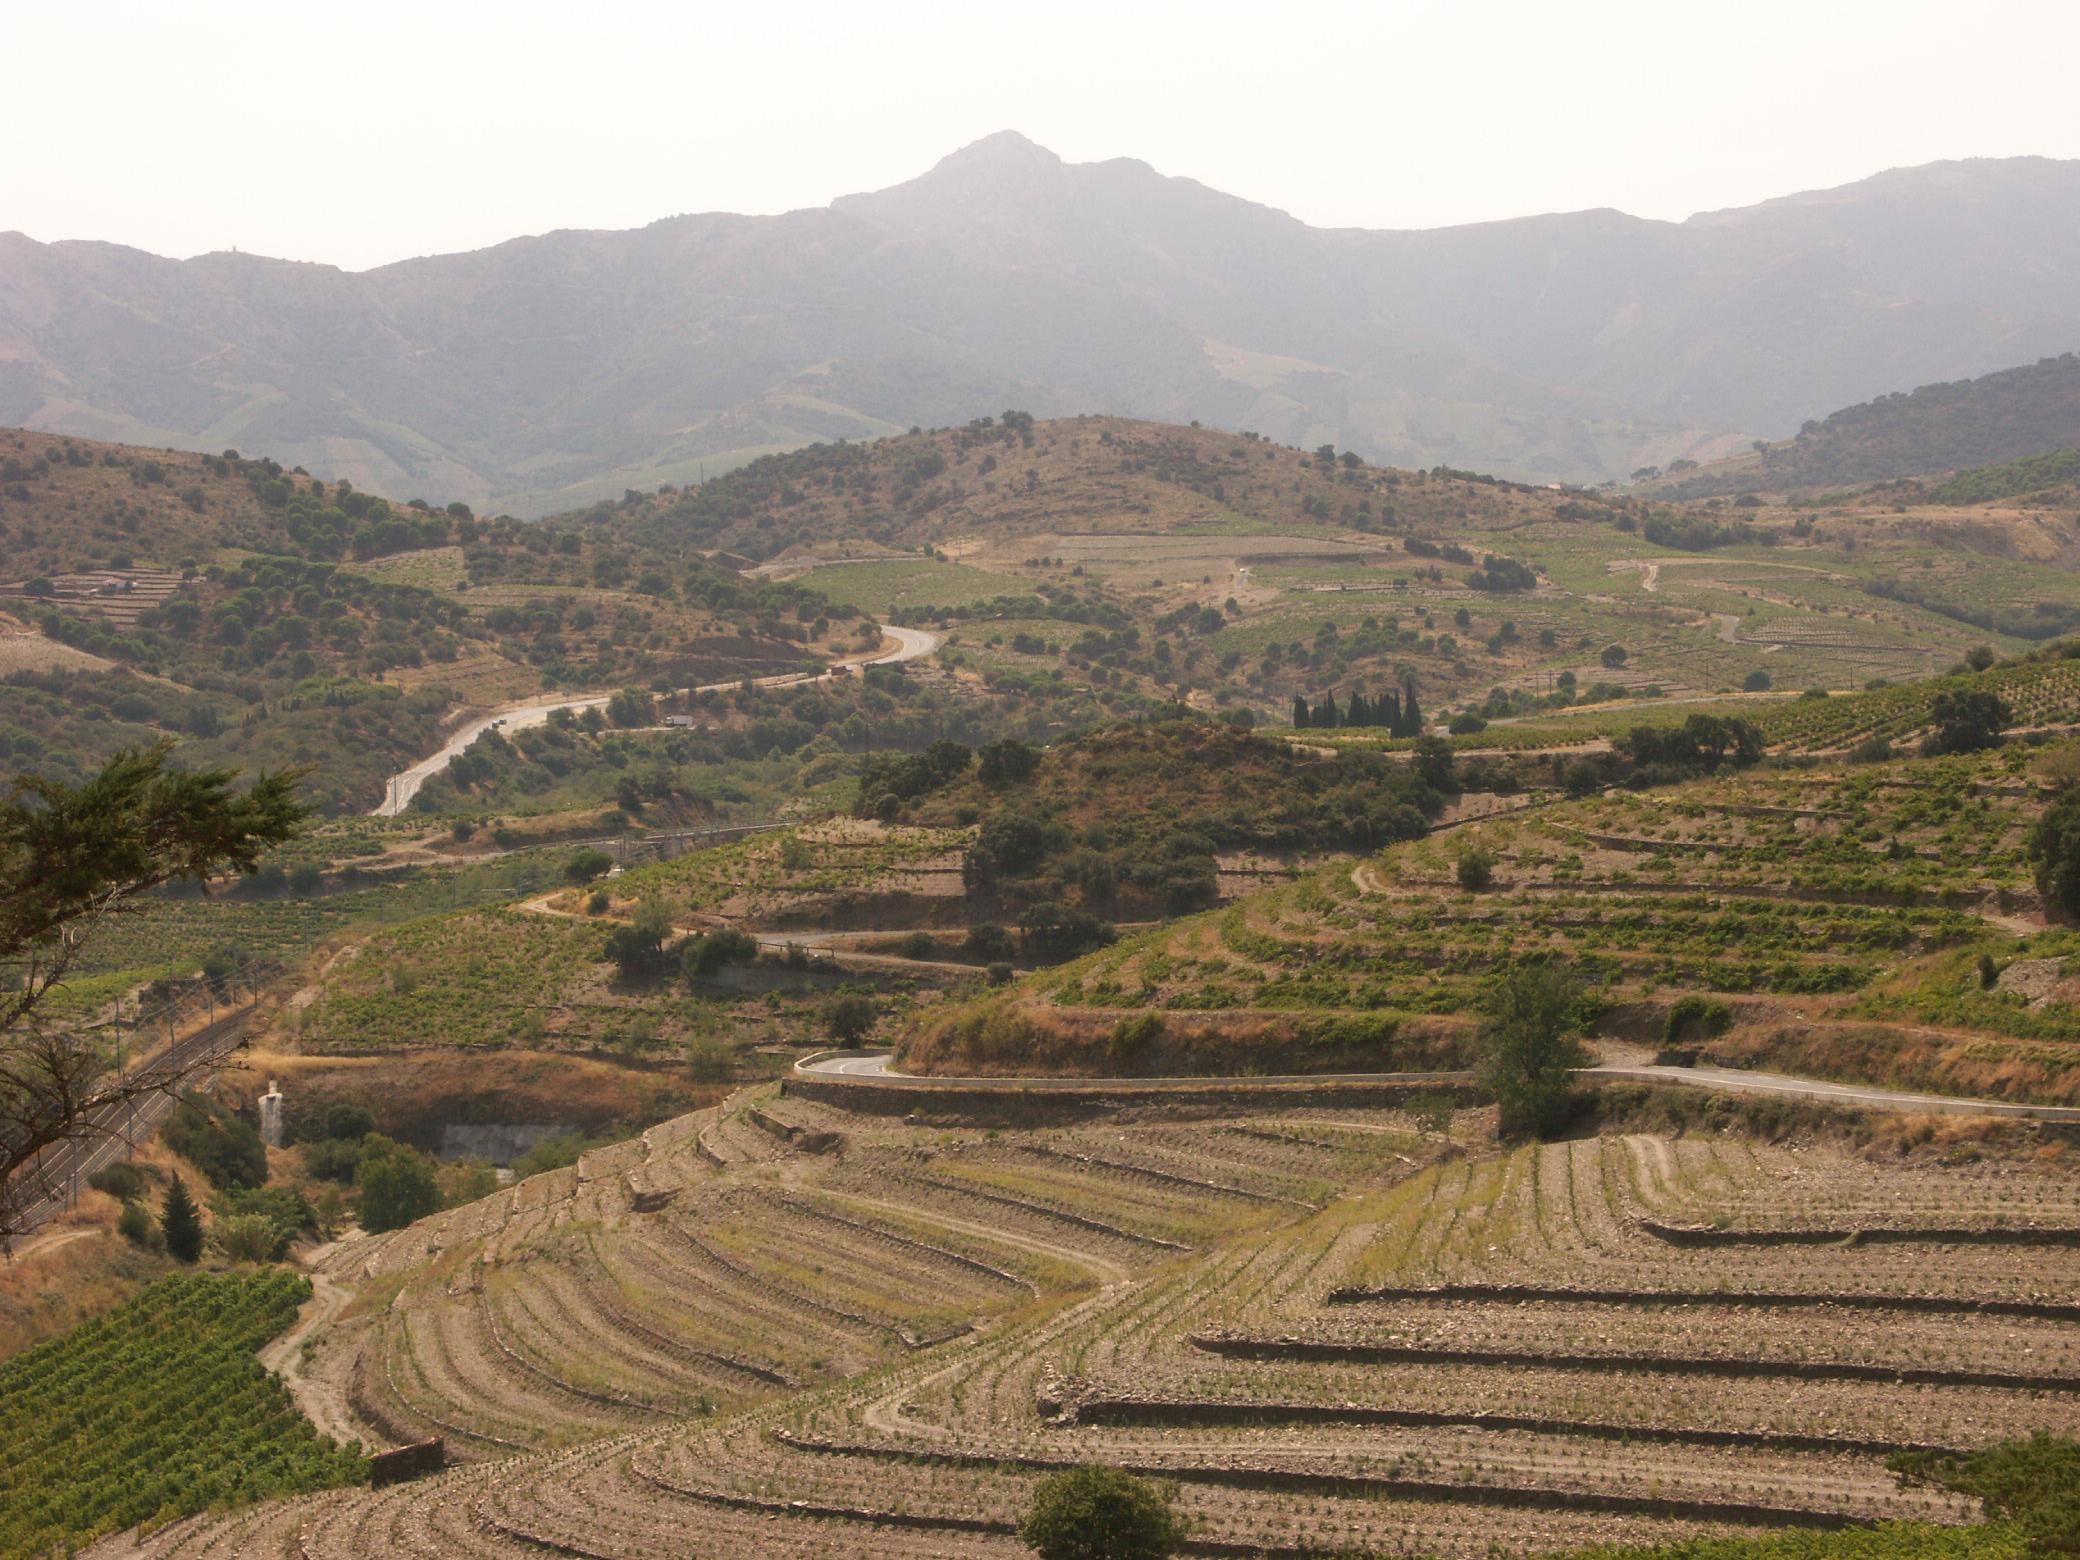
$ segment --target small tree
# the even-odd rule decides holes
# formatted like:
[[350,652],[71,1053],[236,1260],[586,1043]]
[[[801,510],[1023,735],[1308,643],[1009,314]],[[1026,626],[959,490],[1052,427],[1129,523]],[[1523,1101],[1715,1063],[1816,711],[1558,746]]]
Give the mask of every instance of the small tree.
[[1973,753],[1998,744],[2002,732],[2014,721],[2013,711],[2003,699],[1985,690],[1944,689],[1935,695],[1930,708],[1933,730],[1926,747],[1932,754]]
[[1569,1106],[1571,1070],[1582,1063],[1575,1009],[1582,987],[1568,970],[1554,962],[1516,965],[1490,993],[1478,1038],[1480,1079],[1500,1107],[1499,1131],[1506,1137],[1545,1133],[1561,1123]]
[[1605,668],[1615,670],[1625,666],[1629,658],[1627,648],[1621,644],[1614,643],[1609,645],[1601,652],[1600,661]]
[[366,1231],[377,1232],[400,1228],[440,1208],[440,1198],[431,1160],[416,1150],[377,1134],[363,1141],[360,1163],[355,1176],[361,1225]]
[[819,1008],[819,1020],[827,1035],[841,1044],[854,1045],[867,1036],[878,1017],[878,1006],[871,997],[860,993],[839,992],[827,998]]
[[1035,749],[1018,739],[1006,737],[988,743],[977,751],[978,774],[983,783],[992,789],[1021,782],[1031,777],[1038,767],[1039,755]]
[[728,965],[753,963],[759,957],[760,945],[754,936],[735,928],[725,928],[687,941],[680,954],[682,974],[689,983],[713,978]]
[[1483,892],[1492,885],[1493,877],[1494,859],[1490,853],[1478,847],[1473,847],[1465,851],[1459,856],[1457,868],[1457,880],[1462,887],[1473,892]]
[[615,963],[623,980],[647,980],[664,974],[671,964],[663,946],[673,930],[669,914],[660,903],[650,900],[640,904],[630,922],[615,929],[608,937],[605,955]]
[[117,1227],[118,1233],[131,1245],[142,1248],[150,1246],[154,1231],[152,1219],[147,1209],[141,1203],[134,1201],[124,1201],[118,1218]]
[[642,689],[627,688],[615,693],[608,703],[608,719],[616,726],[625,728],[650,726],[655,720],[654,696]]
[[108,1070],[104,1048],[66,1026],[41,1023],[40,1007],[99,929],[154,902],[150,891],[178,879],[204,885],[228,869],[251,871],[265,852],[295,836],[307,811],[294,798],[297,771],[262,778],[243,794],[232,792],[229,772],[184,773],[169,765],[170,744],[117,753],[94,775],[76,787],[30,777],[16,778],[0,798],[0,960],[15,976],[0,993],[0,1254],[5,1254],[26,1210],[54,1190],[36,1162],[47,1147],[95,1134],[94,1117],[151,1093],[175,1090],[216,1057],[201,1047],[180,1062],[118,1075]]
[[364,1105],[350,1101],[336,1101],[328,1105],[323,1115],[321,1138],[358,1142],[375,1131],[376,1123],[372,1112]]
[[181,1177],[177,1174],[172,1177],[162,1205],[160,1224],[167,1252],[180,1262],[193,1263],[199,1259],[203,1245],[203,1230],[198,1210]]
[[2028,852],[2033,866],[2036,885],[2043,898],[2073,916],[2080,916],[2080,789],[2070,789],[2059,795],[2037,822],[2028,838]]
[[586,847],[575,852],[567,861],[563,870],[565,880],[575,884],[589,882],[597,878],[609,870],[613,864],[611,857],[596,848]]
[[1449,743],[1443,738],[1427,735],[1419,737],[1414,750],[1413,766],[1419,778],[1434,790],[1444,794],[1458,789],[1454,755]]
[[1111,1467],[1082,1466],[1053,1474],[1040,1483],[1018,1534],[1044,1560],[1158,1560],[1175,1554],[1184,1537],[1184,1525],[1162,1492],[1148,1482]]

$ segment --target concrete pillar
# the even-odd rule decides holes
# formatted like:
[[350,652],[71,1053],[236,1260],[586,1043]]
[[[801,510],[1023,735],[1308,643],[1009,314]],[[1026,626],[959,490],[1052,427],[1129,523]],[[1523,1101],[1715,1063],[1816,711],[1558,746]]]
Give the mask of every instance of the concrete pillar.
[[284,1145],[283,1119],[282,1115],[283,1097],[276,1081],[271,1079],[268,1092],[259,1098],[260,1132],[263,1141],[268,1147],[279,1148]]

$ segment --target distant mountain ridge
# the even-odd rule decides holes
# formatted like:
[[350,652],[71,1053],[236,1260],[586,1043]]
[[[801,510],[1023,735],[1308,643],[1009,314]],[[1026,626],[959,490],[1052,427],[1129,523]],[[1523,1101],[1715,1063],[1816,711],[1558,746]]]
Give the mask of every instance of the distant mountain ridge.
[[951,154],[920,179],[781,216],[682,215],[626,232],[563,231],[357,273],[230,253],[172,261],[115,245],[0,236],[0,422],[136,442],[257,452],[387,491],[541,513],[815,439],[873,436],[1016,406],[1044,415],[1091,410],[1253,429],[1295,444],[1334,443],[1395,464],[1476,467],[1531,479],[1595,479],[1681,456],[1708,459],[1868,396],[2080,348],[2080,163],[2031,158],[1934,164],[1672,224],[1598,210],[1422,232],[1329,231],[1128,159],[1074,165],[1008,131]]

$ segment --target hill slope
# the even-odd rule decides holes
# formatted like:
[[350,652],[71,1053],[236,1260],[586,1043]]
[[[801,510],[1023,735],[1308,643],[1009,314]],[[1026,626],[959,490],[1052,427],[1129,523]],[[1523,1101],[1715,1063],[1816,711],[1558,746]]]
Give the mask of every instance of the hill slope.
[[443,718],[459,706],[490,706],[549,688],[695,684],[814,667],[862,632],[861,614],[787,582],[745,582],[723,567],[616,538],[386,500],[232,453],[200,456],[0,429],[0,762],[8,772],[78,773],[117,747],[174,735],[192,740],[191,760],[244,767],[315,764],[307,790],[328,809],[363,809],[381,795],[381,777],[435,748]]
[[[1843,486],[1959,469],[2005,466],[2080,446],[2080,355],[2068,354],[1969,380],[1925,385],[1912,391],[1885,395],[1806,424],[1797,437],[1667,486],[1670,496]],[[1969,501],[2027,489],[1996,483],[1938,495]],[[2042,485],[2071,478],[2051,471]]]
[[1382,459],[1584,479],[1733,446],[1725,436],[1788,433],[1801,419],[1896,386],[1973,374],[2080,344],[2080,240],[2065,217],[2080,201],[2080,164],[2031,159],[1936,164],[1672,225],[1596,210],[1428,232],[1325,231],[1128,159],[1075,166],[1009,132],[966,147],[907,185],[777,217],[679,216],[630,232],[563,232],[356,273],[228,253],[175,262],[111,244],[0,237],[0,421],[134,442],[265,448],[329,477],[534,512],[699,473],[701,460],[958,420],[1008,402],[1046,414],[1095,409],[1252,428],[1308,445],[1328,438]]

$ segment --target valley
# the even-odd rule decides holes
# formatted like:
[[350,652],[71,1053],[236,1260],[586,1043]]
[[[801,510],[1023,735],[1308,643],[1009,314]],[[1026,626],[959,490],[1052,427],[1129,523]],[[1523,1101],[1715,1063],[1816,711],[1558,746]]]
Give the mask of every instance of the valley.
[[[1966,502],[1894,489],[1680,498],[1408,471],[1208,428],[1017,414],[773,456],[696,488],[632,495],[539,524],[390,504],[228,455],[195,462],[200,508],[130,473],[190,457],[40,440],[27,501],[0,488],[0,568],[19,666],[0,683],[0,728],[17,768],[171,738],[183,762],[303,767],[314,816],[248,870],[149,895],[98,930],[49,1009],[110,1060],[141,1055],[174,1014],[243,1012],[242,1045],[130,1160],[111,1141],[42,1209],[0,1299],[0,1370],[57,1381],[82,1319],[155,1314],[187,1284],[301,1269],[311,1292],[252,1344],[295,1410],[280,1483],[48,1519],[44,1537],[112,1554],[587,1553],[1006,1554],[1043,1478],[1091,1462],[1157,1481],[1207,1555],[1534,1554],[1596,1546],[1900,1542],[1941,1560],[2014,1560],[1966,1496],[1894,1477],[1893,1458],[1986,1452],[2021,1428],[2069,1437],[2080,1002],[2067,909],[2038,839],[2079,771],[2079,501],[2068,486]],[[1496,1002],[1542,970],[1564,974],[1573,1044],[1552,1130],[1513,1128],[1490,1075]],[[204,1276],[171,1256],[151,1217],[178,1177],[203,1206]],[[369,1454],[438,1439],[446,1471],[371,1488]],[[259,1142],[260,1096],[278,1090],[282,1143]]]

